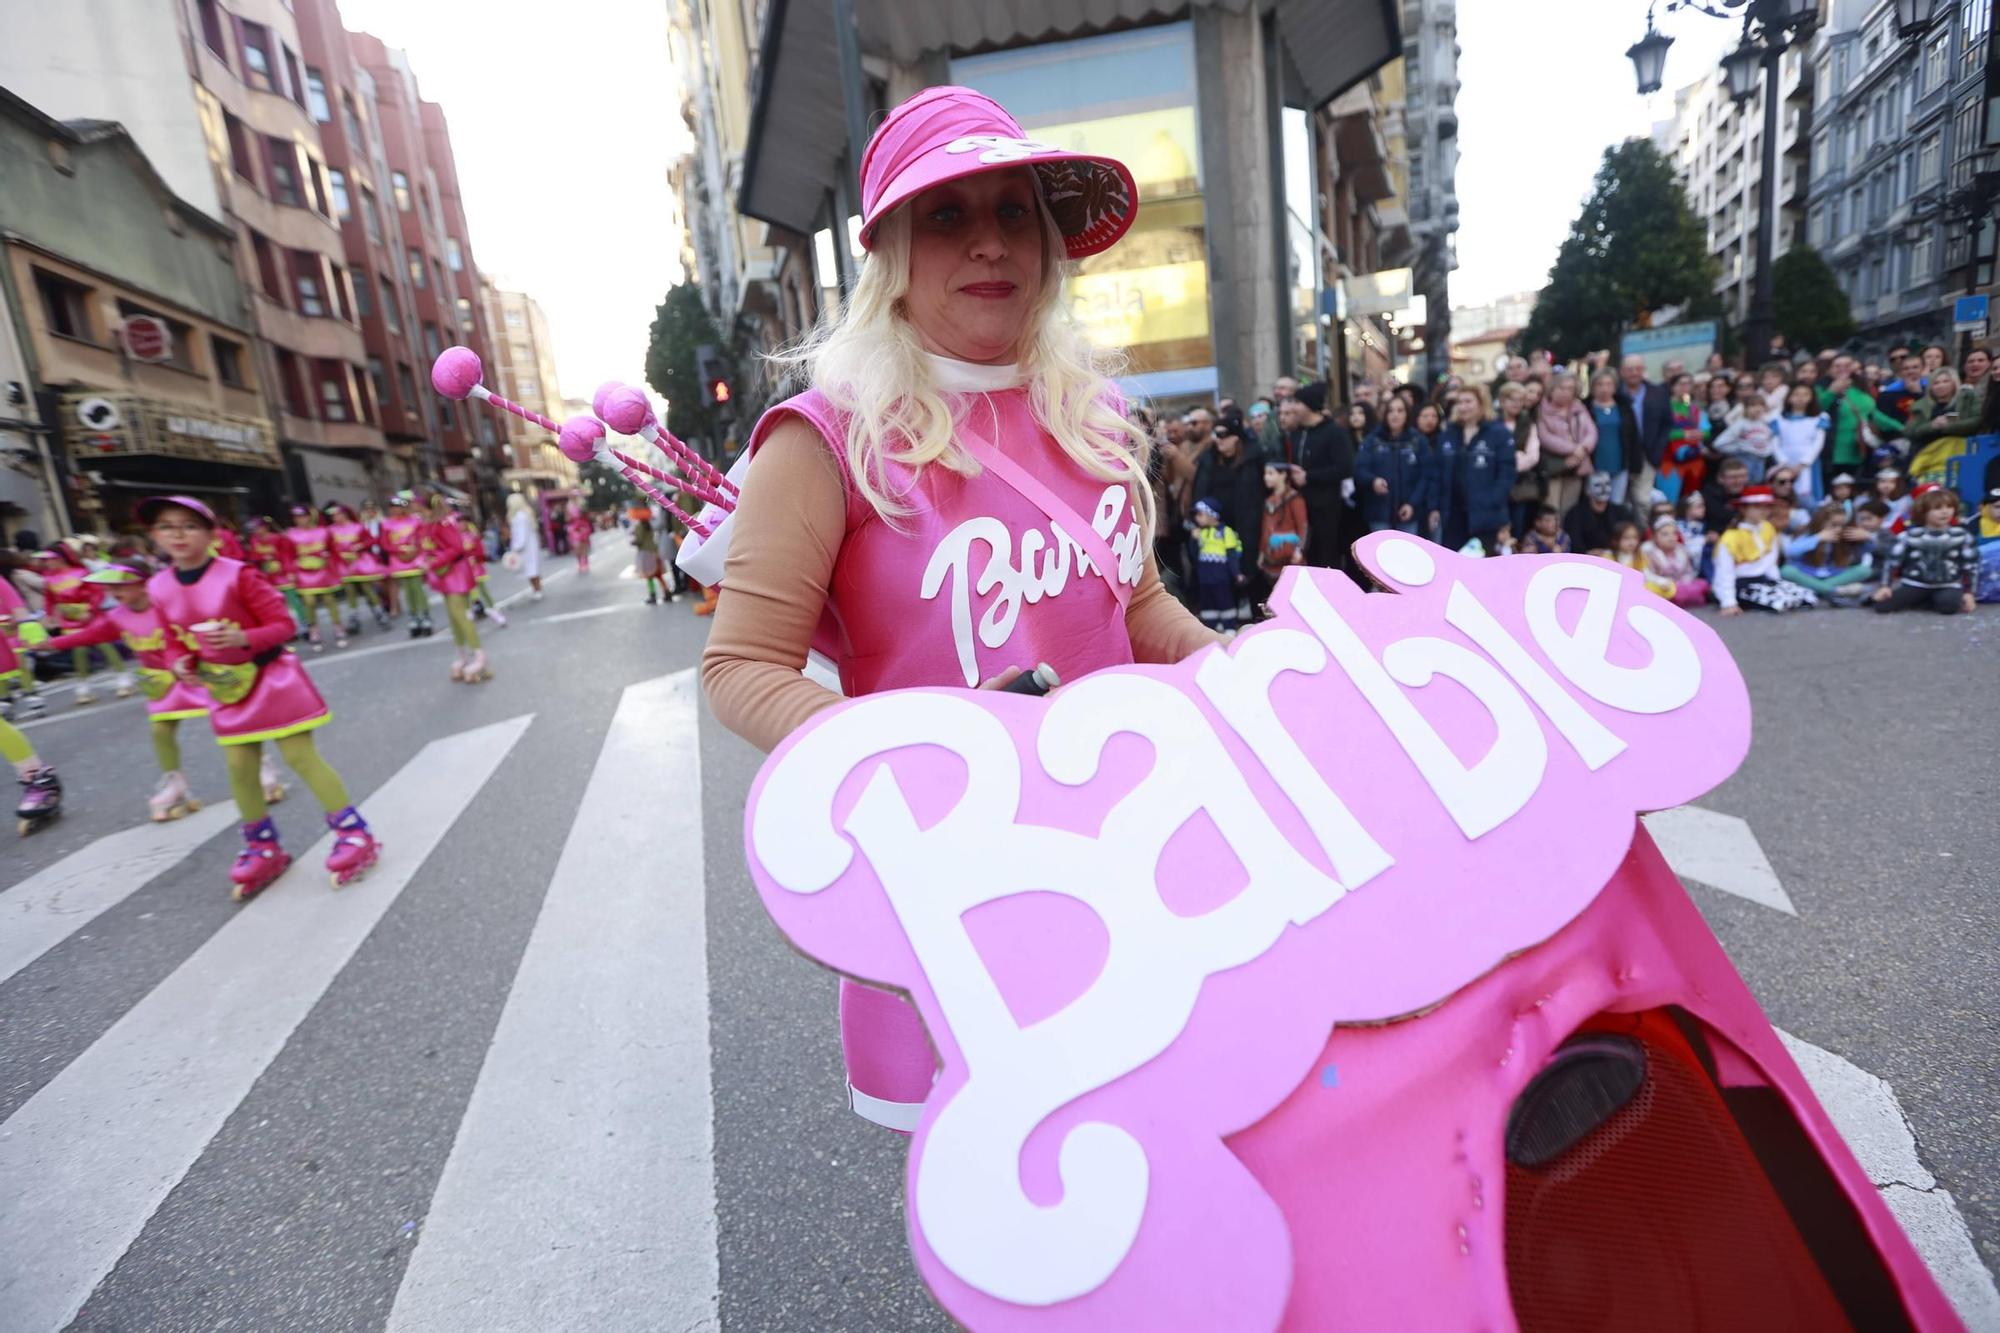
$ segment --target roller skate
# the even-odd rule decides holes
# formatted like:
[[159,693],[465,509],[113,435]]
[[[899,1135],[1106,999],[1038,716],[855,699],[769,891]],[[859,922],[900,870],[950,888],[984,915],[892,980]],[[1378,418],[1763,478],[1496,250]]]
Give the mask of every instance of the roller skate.
[[114,689],[115,697],[121,699],[129,697],[135,693],[135,685],[130,672],[120,671],[114,679]]
[[463,682],[465,678],[465,672],[467,656],[464,650],[461,648],[456,650],[454,661],[450,669],[450,678],[455,682]]
[[503,629],[508,628],[508,620],[496,604],[488,610],[488,617],[496,628]]
[[316,620],[309,632],[308,637],[311,650],[315,653],[320,653],[324,650]]
[[73,701],[76,706],[85,706],[93,704],[97,701],[97,695],[87,680],[80,683],[75,692]]
[[152,822],[167,822],[201,810],[201,803],[190,792],[184,775],[177,770],[163,774],[159,784],[148,803]]
[[281,803],[287,795],[287,788],[282,779],[273,758],[268,752],[260,755],[260,768],[259,781],[267,805]]
[[23,723],[45,716],[47,711],[47,705],[38,688],[13,696],[10,702],[12,710],[10,720]]
[[350,611],[345,621],[344,628],[346,635],[351,637],[358,636],[361,630],[361,623],[358,611]]
[[336,626],[334,641],[334,646],[337,650],[349,647],[349,640],[346,633],[340,627]]
[[426,614],[420,618],[420,625],[419,636],[425,638],[432,637],[434,633],[434,628],[430,615]]
[[474,601],[471,605],[471,613],[474,620],[482,620],[487,617],[488,611],[483,601]]
[[488,664],[487,656],[482,649],[474,649],[464,668],[463,677],[465,683],[475,684],[493,679],[493,673]]
[[372,614],[379,630],[387,630],[391,625],[392,621],[390,616],[383,607],[377,605],[372,607]]
[[408,638],[414,640],[423,636],[423,626],[421,620],[413,614],[408,617],[407,626]]
[[231,869],[232,898],[240,902],[247,901],[260,893],[281,876],[291,863],[291,857],[281,846],[273,823],[268,816],[256,822],[242,825],[244,845]]
[[19,771],[19,781],[23,790],[20,802],[16,809],[18,835],[25,836],[37,831],[61,815],[62,785],[53,767],[42,764],[32,769],[22,767]]
[[350,806],[339,812],[326,816],[327,827],[336,834],[334,845],[325,864],[334,888],[343,887],[358,878],[378,861],[380,846],[355,808]]

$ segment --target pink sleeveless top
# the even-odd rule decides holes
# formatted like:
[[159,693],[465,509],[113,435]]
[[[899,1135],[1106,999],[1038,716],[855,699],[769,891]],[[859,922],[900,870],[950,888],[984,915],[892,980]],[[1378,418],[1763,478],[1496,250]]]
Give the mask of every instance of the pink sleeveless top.
[[[1078,544],[1033,503],[988,468],[969,478],[934,464],[918,472],[891,464],[888,484],[916,512],[892,522],[880,518],[855,488],[844,455],[846,418],[816,389],[779,403],[762,416],[749,443],[753,454],[788,413],[812,424],[839,462],[847,497],[845,534],[832,571],[826,613],[814,645],[833,656],[848,696],[914,686],[975,685],[1012,665],[1028,670],[1045,661],[1067,682],[1096,670],[1134,661],[1120,602]],[[947,395],[962,426],[1025,468],[1093,528],[1117,560],[1112,576],[1135,588],[1151,554],[1124,485],[1090,476],[1070,459],[1035,417],[1026,387]]]
[[170,720],[204,716],[209,712],[210,700],[205,690],[177,679],[170,669],[167,648],[171,629],[160,607],[155,603],[142,610],[131,610],[115,602],[103,613],[117,628],[123,644],[134,657],[141,688],[147,700],[148,715],[157,720]]
[[[193,585],[182,585],[171,568],[155,574],[146,584],[149,596],[173,634],[186,649],[201,656],[197,669],[209,699],[211,722],[219,743],[226,745],[280,738],[322,726],[330,719],[329,709],[297,658],[287,647],[274,647],[260,654],[246,647],[205,655],[191,627],[207,621],[226,621],[246,630],[282,621],[288,640],[294,624],[279,602],[269,621],[250,605],[242,591],[243,562],[216,557]],[[275,600],[276,592],[266,586],[262,594]]]
[[357,523],[332,525],[327,531],[336,553],[344,582],[370,581],[383,579],[388,571],[376,554],[374,538],[364,525]]
[[312,591],[337,587],[341,581],[341,571],[329,529],[322,527],[295,528],[284,530],[284,538],[293,544],[296,585],[300,590]]

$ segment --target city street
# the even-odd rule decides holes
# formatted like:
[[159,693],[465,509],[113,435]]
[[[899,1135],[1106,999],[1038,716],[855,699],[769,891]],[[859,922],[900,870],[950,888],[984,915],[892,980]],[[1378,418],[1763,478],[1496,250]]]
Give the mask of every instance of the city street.
[[[372,635],[311,662],[336,715],[322,742],[387,845],[382,863],[362,883],[335,894],[322,875],[318,812],[299,789],[275,813],[299,865],[257,903],[236,907],[225,889],[236,842],[217,751],[189,734],[190,778],[210,808],[172,825],[143,822],[152,768],[135,700],[76,710],[63,697],[29,734],[66,779],[62,821],[7,848],[0,884],[0,1148],[0,1329],[124,1329],[921,1329],[950,1327],[915,1282],[901,1230],[902,1140],[844,1109],[831,977],[794,954],[764,917],[745,876],[739,819],[759,756],[707,717],[694,675],[706,626],[686,602],[648,609],[615,538],[586,579],[565,574],[487,639],[498,679],[475,689],[447,682],[448,643]],[[1691,890],[1972,1326],[2000,1327],[2000,1298],[1964,1238],[1967,1225],[1988,1266],[2000,1255],[2000,1078],[1990,1029],[2000,990],[1985,953],[2000,930],[2000,829],[1954,777],[1998,746],[1995,612],[1951,620],[1832,612],[1723,622],[1757,703],[1757,744],[1737,778],[1656,831]]]

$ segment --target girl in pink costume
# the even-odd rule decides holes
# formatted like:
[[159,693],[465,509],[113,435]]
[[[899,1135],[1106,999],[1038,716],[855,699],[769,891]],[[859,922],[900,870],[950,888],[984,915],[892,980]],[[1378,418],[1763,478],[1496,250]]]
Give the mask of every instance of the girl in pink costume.
[[243,902],[268,887],[290,864],[268,812],[259,778],[262,743],[269,740],[320,801],[336,840],[325,865],[337,888],[372,867],[380,850],[338,776],[320,754],[310,733],[330,720],[329,710],[289,644],[296,630],[279,594],[260,573],[246,564],[207,554],[214,517],[202,502],[182,495],[143,500],[137,513],[171,561],[171,567],[153,576],[145,587],[169,631],[164,649],[178,679],[207,690],[211,723],[225,755],[232,790],[243,822],[245,845],[231,871],[233,897]]
[[293,526],[283,534],[292,547],[291,564],[305,611],[309,639],[315,651],[321,651],[319,624],[320,609],[324,608],[333,626],[336,648],[346,648],[347,642],[335,599],[341,586],[341,566],[330,532],[316,512],[306,506],[294,506],[291,511]]
[[492,677],[469,607],[470,596],[476,584],[478,536],[454,514],[442,495],[431,498],[431,521],[426,526],[423,543],[429,552],[428,561],[431,583],[444,599],[456,650],[451,679],[476,684]]
[[153,822],[164,822],[201,809],[200,802],[191,795],[182,767],[177,730],[181,721],[209,716],[209,696],[197,684],[179,679],[172,670],[167,642],[168,626],[159,608],[153,605],[146,587],[148,574],[133,565],[114,564],[85,576],[84,583],[108,592],[114,603],[103,615],[77,630],[51,638],[45,646],[48,650],[64,650],[121,642],[137,664],[140,689],[146,698],[153,747],[162,777],[148,804]]
[[407,492],[398,492],[390,501],[389,511],[382,524],[381,537],[389,573],[399,602],[407,618],[409,638],[426,637],[432,633],[427,588],[427,572],[423,561],[422,538],[425,522],[420,514],[413,512],[412,496]]
[[582,509],[579,501],[572,505],[567,524],[567,530],[577,561],[577,574],[588,574],[591,542],[594,527]]
[[1684,607],[1699,607],[1707,601],[1708,583],[1697,575],[1693,555],[1682,540],[1679,525],[1670,511],[1660,515],[1652,522],[1652,538],[1641,547],[1648,587]]
[[0,570],[0,704],[9,718],[13,716],[18,698],[24,716],[34,716],[43,711],[33,675],[22,657],[24,627],[35,624],[44,642],[47,635],[39,630],[39,622],[11,583]]
[[328,511],[331,522],[328,530],[341,573],[341,597],[345,605],[345,627],[348,634],[359,634],[361,604],[366,603],[372,611],[379,629],[389,624],[383,587],[387,579],[387,568],[377,552],[375,538],[361,522],[353,509],[343,503],[335,503]]
[[[1131,225],[1139,196],[1124,165],[1031,141],[1001,106],[967,88],[931,88],[897,107],[877,130],[862,161],[863,244],[871,253],[839,322],[822,327],[791,360],[809,373],[814,388],[775,407],[758,422],[702,677],[718,719],[767,750],[838,696],[798,674],[818,628],[849,695],[916,685],[1001,688],[1044,661],[1063,679],[1131,661],[1174,662],[1218,640],[1161,585],[1149,554],[1154,518],[1146,467],[1150,447],[1088,349],[1063,318],[1062,264],[1110,247]],[[912,1129],[935,1072],[931,1050],[915,1012],[888,991],[842,982],[841,1033],[855,1110],[883,1125]]]
[[[38,570],[44,581],[44,624],[52,634],[80,629],[100,616],[101,589],[87,586],[84,581],[90,571],[68,543],[60,542],[37,554]],[[83,706],[96,702],[89,672],[91,650],[85,646],[73,649],[73,665],[78,684],[73,700]],[[114,686],[117,697],[123,698],[133,694],[133,682],[115,642],[102,644],[102,651],[115,675]]]

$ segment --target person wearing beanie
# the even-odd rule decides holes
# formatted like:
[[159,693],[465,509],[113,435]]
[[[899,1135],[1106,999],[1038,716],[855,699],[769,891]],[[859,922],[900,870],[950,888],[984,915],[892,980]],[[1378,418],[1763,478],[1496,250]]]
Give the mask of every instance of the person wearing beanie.
[[1311,543],[1306,555],[1308,565],[1333,568],[1344,559],[1345,501],[1344,490],[1352,478],[1356,444],[1347,430],[1326,414],[1327,386],[1316,382],[1301,387],[1294,396],[1280,405],[1281,438],[1278,456],[1290,467],[1292,484],[1304,497],[1307,509]]

